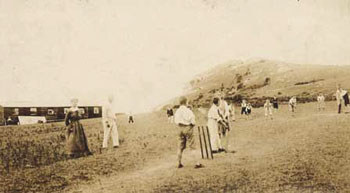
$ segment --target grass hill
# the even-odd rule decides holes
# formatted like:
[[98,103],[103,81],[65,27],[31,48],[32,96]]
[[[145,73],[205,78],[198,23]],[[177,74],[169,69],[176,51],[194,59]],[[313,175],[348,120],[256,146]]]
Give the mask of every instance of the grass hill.
[[335,100],[334,96],[336,88],[336,84],[341,84],[344,89],[350,88],[349,73],[350,75],[350,66],[322,65],[306,65],[286,63],[277,61],[258,59],[260,60],[236,61],[231,61],[217,66],[203,73],[198,75],[188,84],[186,94],[189,98],[192,105],[201,105],[208,106],[214,96],[220,93],[224,93],[227,100],[238,103],[244,98],[249,100],[255,106],[261,106],[265,99],[275,96],[281,101],[286,101],[292,96],[297,96],[299,102],[308,102],[316,100],[316,96],[321,92],[325,95],[327,100]]

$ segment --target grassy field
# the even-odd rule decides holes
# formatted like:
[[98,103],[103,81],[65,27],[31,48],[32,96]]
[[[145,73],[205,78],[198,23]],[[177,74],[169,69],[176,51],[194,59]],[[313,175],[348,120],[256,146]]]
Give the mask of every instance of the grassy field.
[[[327,110],[323,112],[317,112],[315,103],[299,105],[295,115],[288,111],[287,106],[283,106],[274,116],[273,120],[266,119],[263,115],[263,109],[254,109],[252,115],[249,120],[238,115],[233,129],[230,134],[230,149],[232,153],[215,154],[214,160],[200,160],[205,167],[200,169],[193,169],[194,165],[200,156],[199,151],[195,155],[185,151],[184,160],[184,168],[176,169],[176,127],[168,123],[164,112],[136,115],[134,124],[127,124],[127,118],[122,116],[118,119],[121,138],[121,148],[104,151],[100,150],[102,131],[100,120],[89,120],[83,121],[93,156],[72,160],[66,159],[63,153],[64,137],[64,132],[62,123],[43,126],[39,125],[1,128],[0,134],[2,159],[1,163],[0,192],[155,192],[335,192],[350,192],[350,114],[336,114],[335,103],[327,103]],[[206,125],[205,115],[196,112],[198,125]],[[34,162],[36,156],[40,161]],[[31,149],[28,154],[22,153]]]

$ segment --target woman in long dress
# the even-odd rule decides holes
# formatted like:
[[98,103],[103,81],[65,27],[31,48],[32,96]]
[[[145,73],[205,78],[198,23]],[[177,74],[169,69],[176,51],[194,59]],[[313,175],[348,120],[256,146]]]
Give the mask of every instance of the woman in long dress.
[[82,125],[79,120],[81,118],[79,109],[77,105],[78,103],[78,99],[72,99],[71,102],[71,107],[66,114],[65,120],[65,124],[67,129],[67,131],[66,152],[69,157],[74,158],[80,157],[93,154],[89,151],[87,139]]

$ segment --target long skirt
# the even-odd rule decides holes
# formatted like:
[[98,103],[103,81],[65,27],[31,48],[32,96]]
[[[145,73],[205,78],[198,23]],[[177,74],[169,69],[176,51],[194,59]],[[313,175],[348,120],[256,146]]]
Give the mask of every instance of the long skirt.
[[348,93],[347,93],[343,96],[344,102],[345,107],[346,106],[350,104],[349,99]]
[[208,121],[208,125],[207,125],[209,129],[210,136],[210,140],[212,148],[213,151],[217,151],[222,148],[220,137],[219,135],[218,124],[216,121],[217,120],[209,119]]
[[71,157],[79,157],[88,155],[92,155],[88,147],[88,143],[87,140],[82,124],[78,121],[72,121],[67,127],[67,135],[66,150],[67,154]]

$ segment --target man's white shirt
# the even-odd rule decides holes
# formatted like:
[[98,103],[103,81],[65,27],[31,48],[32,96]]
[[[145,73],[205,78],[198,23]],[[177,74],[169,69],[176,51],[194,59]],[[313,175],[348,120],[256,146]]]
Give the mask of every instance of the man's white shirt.
[[174,121],[176,124],[191,125],[191,124],[194,125],[196,124],[195,120],[195,116],[193,112],[190,109],[183,105],[181,105],[177,111],[175,113],[174,117]]
[[115,108],[114,103],[107,103],[107,104],[103,106],[102,115],[103,119],[115,119],[116,112]]

